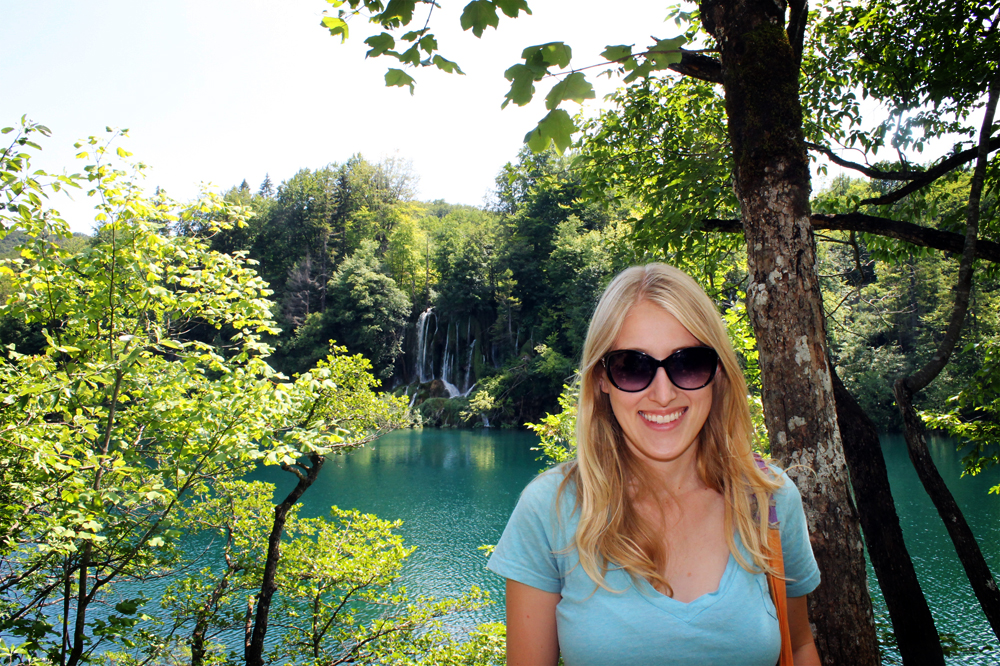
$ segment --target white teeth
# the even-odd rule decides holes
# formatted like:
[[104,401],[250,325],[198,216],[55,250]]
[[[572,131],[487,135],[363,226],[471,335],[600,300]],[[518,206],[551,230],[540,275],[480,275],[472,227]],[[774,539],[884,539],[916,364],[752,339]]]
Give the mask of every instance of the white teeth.
[[639,412],[643,418],[654,423],[661,424],[669,423],[678,419],[683,414],[685,410],[679,411],[664,415],[650,414],[643,412]]

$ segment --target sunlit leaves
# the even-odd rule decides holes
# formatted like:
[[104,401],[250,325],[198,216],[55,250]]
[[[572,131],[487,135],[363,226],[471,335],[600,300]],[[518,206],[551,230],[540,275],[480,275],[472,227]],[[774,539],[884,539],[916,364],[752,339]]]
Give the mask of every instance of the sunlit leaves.
[[446,59],[439,55],[434,55],[431,62],[440,69],[448,73],[465,74],[460,68],[457,63]]
[[537,69],[524,64],[517,64],[505,70],[505,78],[512,83],[501,106],[505,109],[508,103],[513,102],[519,106],[523,106],[531,101],[535,92],[534,82],[541,79],[544,74],[544,69],[540,75]]
[[610,61],[617,62],[632,56],[632,45],[616,45],[614,46],[608,46],[601,54],[601,56]]
[[322,25],[328,28],[332,36],[340,36],[342,43],[346,41],[349,35],[349,27],[346,21],[340,18],[328,16],[322,19]]
[[594,99],[595,95],[592,84],[578,71],[567,76],[554,85],[546,97],[546,109],[554,110],[563,100],[570,100],[581,103],[586,99]]
[[[23,598],[29,612],[58,603],[84,570],[90,578],[89,597],[73,606],[82,623],[88,604],[116,603],[104,590],[122,576],[140,581],[174,566],[184,531],[178,524],[178,512],[194,495],[209,493],[216,481],[244,474],[252,460],[293,462],[303,454],[324,454],[351,448],[400,423],[405,403],[376,394],[377,384],[365,359],[335,354],[292,382],[274,372],[264,360],[271,350],[262,337],[276,335],[267,286],[245,259],[211,251],[205,237],[171,233],[165,225],[199,218],[208,230],[242,224],[246,212],[211,194],[184,206],[160,196],[147,199],[131,175],[116,160],[128,158],[128,151],[112,143],[119,132],[111,130],[112,140],[92,138],[81,143],[97,161],[84,168],[105,221],[90,244],[70,252],[53,241],[64,229],[30,196],[35,190],[17,175],[27,158],[0,158],[0,170],[16,175],[7,185],[13,203],[29,206],[16,214],[25,238],[16,257],[1,264],[10,296],[0,308],[0,316],[40,326],[44,349],[35,356],[4,348],[0,369],[0,459],[4,469],[19,469],[0,482],[0,582],[6,591],[3,602]],[[127,643],[135,610],[128,601],[114,615],[88,614],[86,632]],[[60,633],[37,635],[41,650],[70,650]]]
[[366,57],[376,57],[389,52],[395,48],[395,39],[388,33],[384,32],[378,35],[374,35],[363,41],[372,48],[366,53]]
[[409,25],[412,20],[414,11],[416,4],[416,0],[389,0],[383,12],[379,15],[379,19],[383,26],[390,27],[397,27]]
[[460,20],[461,27],[465,31],[471,30],[476,37],[481,37],[487,27],[497,28],[499,24],[499,18],[497,14],[495,3],[488,0],[474,0],[464,7]]
[[555,109],[545,116],[536,127],[525,136],[525,142],[532,151],[537,153],[545,150],[552,143],[560,154],[566,150],[572,143],[572,137],[575,127],[572,119],[564,109]]
[[412,96],[414,89],[415,81],[412,77],[402,70],[395,68],[390,68],[385,75],[386,87],[409,87]]
[[[615,94],[618,108],[585,125],[585,135],[581,142],[582,151],[577,163],[586,185],[605,197],[640,202],[637,234],[640,245],[678,251],[684,245],[697,256],[705,256],[701,248],[706,236],[698,230],[700,220],[707,218],[730,218],[738,215],[738,207],[731,186],[730,154],[724,102],[712,85],[688,79],[669,79],[650,81]],[[720,239],[728,248],[729,239]]]

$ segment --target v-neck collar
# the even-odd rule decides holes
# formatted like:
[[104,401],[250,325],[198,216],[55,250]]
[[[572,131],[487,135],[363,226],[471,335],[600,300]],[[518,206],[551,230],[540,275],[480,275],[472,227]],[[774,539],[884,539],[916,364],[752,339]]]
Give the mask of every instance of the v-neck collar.
[[713,606],[725,596],[732,583],[738,565],[731,552],[716,591],[703,594],[689,602],[683,602],[667,596],[657,590],[644,579],[639,580],[636,585],[638,594],[655,607],[672,615],[685,622],[690,622],[703,612]]

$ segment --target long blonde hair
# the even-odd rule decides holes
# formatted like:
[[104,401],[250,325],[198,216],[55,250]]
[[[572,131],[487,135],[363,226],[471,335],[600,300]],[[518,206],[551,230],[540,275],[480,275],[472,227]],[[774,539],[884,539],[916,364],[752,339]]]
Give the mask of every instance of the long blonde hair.
[[[577,426],[577,460],[566,464],[566,476],[559,488],[560,495],[570,483],[574,484],[579,521],[574,540],[581,566],[596,584],[610,590],[605,578],[610,562],[636,578],[644,578],[656,588],[672,595],[672,589],[662,572],[666,561],[665,536],[659,526],[640,515],[633,497],[652,489],[653,481],[627,445],[613,414],[609,396],[601,390],[600,381],[604,371],[601,359],[612,350],[629,309],[641,301],[648,301],[674,316],[695,338],[717,351],[721,366],[712,383],[712,407],[699,437],[697,467],[702,481],[725,498],[725,529],[728,548],[738,563],[750,572],[771,571],[767,563],[768,496],[781,486],[758,469],[751,450],[752,426],[745,381],[722,320],[714,304],[690,276],[661,262],[626,269],[611,282],[599,301],[588,330],[581,363]],[[752,561],[748,562],[736,546],[734,527]]]

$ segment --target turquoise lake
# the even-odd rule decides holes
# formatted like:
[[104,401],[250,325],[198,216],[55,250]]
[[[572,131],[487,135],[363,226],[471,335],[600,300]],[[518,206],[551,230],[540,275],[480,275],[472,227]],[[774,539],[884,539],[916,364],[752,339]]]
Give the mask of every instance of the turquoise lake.
[[[503,621],[503,580],[485,569],[486,556],[477,547],[497,541],[522,488],[538,473],[542,466],[531,449],[537,439],[524,431],[398,430],[362,450],[329,459],[316,485],[303,496],[303,516],[324,515],[332,504],[405,521],[401,531],[408,545],[418,547],[405,566],[402,582],[411,594],[458,595],[474,584],[489,591],[496,603],[471,617],[458,618],[452,626],[458,632],[484,621]],[[882,439],[892,488],[908,546],[940,633],[945,634],[949,664],[996,664],[1000,650],[960,566],[943,525],[914,472],[901,437],[889,436]],[[987,494],[988,488],[1000,482],[997,469],[977,477],[960,479],[960,457],[949,440],[933,439],[930,444],[934,459],[971,525],[995,575],[1000,574],[1000,496]],[[885,652],[885,664],[901,663],[892,648],[887,617],[871,570],[869,574]],[[293,486],[291,475],[269,467],[251,476],[278,484],[279,497]]]

